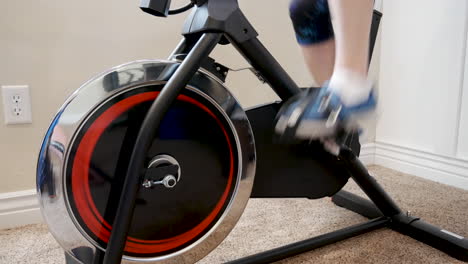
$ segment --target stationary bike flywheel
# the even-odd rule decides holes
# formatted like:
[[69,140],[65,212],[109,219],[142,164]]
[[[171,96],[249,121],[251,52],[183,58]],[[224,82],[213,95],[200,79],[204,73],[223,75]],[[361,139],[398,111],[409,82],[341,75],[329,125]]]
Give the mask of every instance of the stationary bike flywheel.
[[[250,196],[255,170],[255,150],[251,128],[244,111],[220,81],[201,69],[177,98],[163,120],[146,156],[146,171],[141,181],[131,225],[125,248],[123,261],[128,263],[145,262],[193,263],[206,255],[224,239],[240,217]],[[157,61],[139,61],[117,67],[89,81],[70,97],[56,116],[47,132],[42,146],[38,163],[37,183],[43,215],[53,235],[69,255],[84,263],[91,263],[103,257],[112,230],[115,217],[130,157],[139,129],[147,111],[178,66],[177,62]]]

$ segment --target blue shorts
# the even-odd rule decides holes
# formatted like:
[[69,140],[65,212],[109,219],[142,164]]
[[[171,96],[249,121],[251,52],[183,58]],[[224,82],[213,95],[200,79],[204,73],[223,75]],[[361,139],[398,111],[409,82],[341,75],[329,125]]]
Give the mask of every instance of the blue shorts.
[[297,40],[300,45],[310,45],[328,40],[334,37],[334,36],[330,13],[328,5],[328,0],[292,0],[289,7],[290,15],[296,35]]

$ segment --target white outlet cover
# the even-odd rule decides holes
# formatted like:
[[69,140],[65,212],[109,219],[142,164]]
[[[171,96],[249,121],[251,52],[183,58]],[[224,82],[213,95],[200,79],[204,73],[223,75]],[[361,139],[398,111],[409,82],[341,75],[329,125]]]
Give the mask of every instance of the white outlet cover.
[[3,107],[5,122],[5,124],[25,124],[32,123],[31,102],[30,95],[29,86],[25,85],[10,85],[6,86],[1,86],[3,101]]

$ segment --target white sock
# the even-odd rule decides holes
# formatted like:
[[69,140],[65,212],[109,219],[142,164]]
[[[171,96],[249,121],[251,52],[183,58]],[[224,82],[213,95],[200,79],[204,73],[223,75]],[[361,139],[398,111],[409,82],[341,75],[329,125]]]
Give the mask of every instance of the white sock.
[[372,89],[372,82],[362,75],[347,69],[338,69],[334,71],[334,72],[330,80],[329,89],[339,95],[343,103],[347,106],[352,106],[357,105],[367,100]]

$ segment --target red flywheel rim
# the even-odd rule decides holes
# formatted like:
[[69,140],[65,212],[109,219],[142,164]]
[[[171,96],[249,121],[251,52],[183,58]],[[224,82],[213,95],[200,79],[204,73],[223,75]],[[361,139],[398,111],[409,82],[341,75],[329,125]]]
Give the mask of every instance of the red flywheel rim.
[[[109,125],[122,114],[131,108],[141,103],[154,100],[158,96],[159,92],[143,92],[124,99],[116,103],[102,113],[91,125],[87,130],[81,139],[78,146],[72,163],[71,178],[72,195],[79,215],[89,230],[101,240],[105,242],[109,241],[111,226],[104,219],[97,209],[92,197],[88,182],[89,178],[89,170],[92,153],[100,137]],[[170,238],[158,240],[143,240],[131,237],[128,237],[125,249],[126,253],[143,254],[160,254],[179,247],[194,239],[207,229],[219,214],[226,203],[233,183],[234,173],[234,152],[230,137],[220,119],[207,107],[198,101],[186,95],[179,95],[177,100],[192,104],[200,108],[213,117],[221,128],[226,138],[229,147],[230,163],[229,175],[225,190],[211,213],[202,221],[197,226],[186,232]]]

